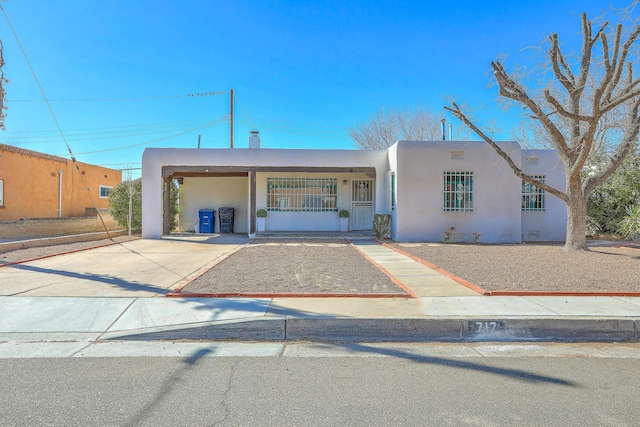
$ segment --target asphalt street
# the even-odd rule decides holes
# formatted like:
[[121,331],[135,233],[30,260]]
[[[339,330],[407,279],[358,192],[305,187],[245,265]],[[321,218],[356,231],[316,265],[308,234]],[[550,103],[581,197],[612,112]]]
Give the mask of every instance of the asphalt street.
[[89,357],[6,359],[0,360],[0,380],[3,390],[0,394],[0,425],[16,426],[31,425],[69,426],[84,425],[121,426],[284,426],[460,425],[479,426],[634,426],[640,416],[637,363],[640,353],[636,344],[395,344],[341,344],[300,343],[283,346],[279,354],[216,357],[208,342],[181,357]]

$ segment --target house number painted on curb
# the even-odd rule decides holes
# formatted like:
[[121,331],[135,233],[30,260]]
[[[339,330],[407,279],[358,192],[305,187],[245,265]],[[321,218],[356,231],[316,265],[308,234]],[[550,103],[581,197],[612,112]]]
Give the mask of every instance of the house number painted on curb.
[[505,326],[503,321],[468,321],[468,329],[470,333],[481,334],[493,333],[499,330],[503,330]]

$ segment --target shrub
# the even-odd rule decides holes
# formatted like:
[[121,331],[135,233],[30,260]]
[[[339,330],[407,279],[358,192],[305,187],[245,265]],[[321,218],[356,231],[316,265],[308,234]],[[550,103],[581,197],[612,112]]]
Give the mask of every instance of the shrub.
[[343,209],[339,211],[339,217],[342,218],[349,218],[350,214],[349,215],[349,211]]
[[264,209],[260,209],[256,212],[256,216],[262,218],[267,217],[267,211]]
[[628,206],[625,212],[624,218],[620,221],[619,226],[619,231],[625,238],[629,238],[633,240],[636,240],[640,238],[640,206]]
[[377,239],[383,239],[390,238],[391,232],[391,214],[375,214],[373,220],[373,230]]

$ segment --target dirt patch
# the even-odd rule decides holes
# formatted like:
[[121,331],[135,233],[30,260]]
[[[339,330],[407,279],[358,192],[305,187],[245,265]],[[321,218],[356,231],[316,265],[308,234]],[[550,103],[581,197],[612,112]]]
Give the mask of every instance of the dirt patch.
[[395,284],[390,278],[345,240],[308,240],[258,239],[219,263],[182,289],[181,293],[204,294],[299,294],[322,295],[407,295],[405,291]]
[[131,240],[127,235],[114,237],[112,240],[108,239],[98,240],[64,244],[36,247],[11,251],[0,254],[0,266],[6,264],[21,262],[51,256],[98,247],[115,243],[119,243],[140,238],[139,236],[132,236]]
[[590,251],[565,252],[561,245],[541,245],[531,244],[509,245],[476,245],[413,243],[391,243],[392,246],[444,269],[469,282],[489,291],[506,291],[585,292],[640,292],[640,250],[637,245],[625,247],[607,246],[592,246]]

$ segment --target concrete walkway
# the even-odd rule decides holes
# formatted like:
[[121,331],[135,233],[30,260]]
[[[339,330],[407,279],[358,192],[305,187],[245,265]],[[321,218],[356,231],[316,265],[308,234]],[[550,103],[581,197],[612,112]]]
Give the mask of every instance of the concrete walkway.
[[334,298],[192,299],[164,298],[165,294],[209,268],[216,262],[249,242],[245,236],[216,236],[172,237],[160,240],[141,240],[0,268],[0,354],[14,343],[56,343],[67,352],[88,342],[108,340],[212,339],[276,340],[467,341],[525,340],[604,341],[639,340],[640,298],[622,297],[512,297],[482,296],[450,278],[369,239],[352,239],[353,243],[364,253],[414,293],[416,298]]

